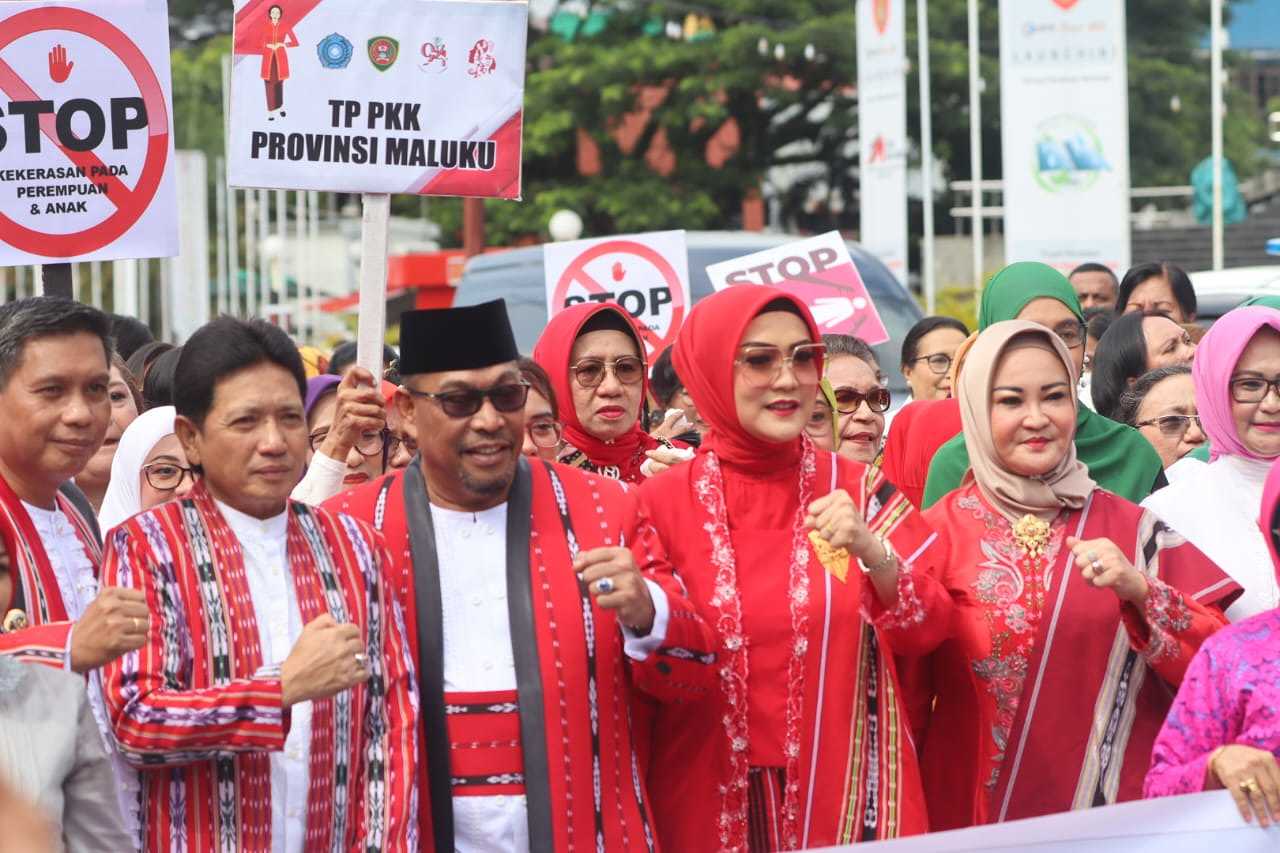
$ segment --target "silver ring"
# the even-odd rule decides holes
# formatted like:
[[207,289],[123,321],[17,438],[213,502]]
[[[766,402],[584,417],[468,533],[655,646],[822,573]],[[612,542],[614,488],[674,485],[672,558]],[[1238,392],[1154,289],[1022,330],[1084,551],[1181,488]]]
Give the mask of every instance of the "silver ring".
[[1095,558],[1091,561],[1090,568],[1095,574],[1101,571],[1102,565],[1099,560]]
[[357,665],[361,667],[365,666],[367,662],[367,658],[366,654],[362,653],[355,653],[354,658]]
[[597,581],[597,592],[602,595],[611,593],[614,589],[614,584],[611,578],[606,577]]

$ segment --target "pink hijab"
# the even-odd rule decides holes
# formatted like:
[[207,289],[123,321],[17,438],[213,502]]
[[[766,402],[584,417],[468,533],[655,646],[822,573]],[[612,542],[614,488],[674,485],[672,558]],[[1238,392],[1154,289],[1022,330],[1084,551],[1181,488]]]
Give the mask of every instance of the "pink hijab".
[[1280,578],[1280,516],[1280,463],[1272,465],[1264,487],[1260,517],[1258,522],[1278,577]]
[[1280,311],[1262,306],[1252,306],[1232,310],[1217,320],[1200,342],[1193,363],[1193,377],[1197,407],[1203,428],[1210,442],[1212,459],[1227,455],[1240,456],[1254,461],[1267,462],[1268,458],[1258,456],[1248,449],[1239,438],[1233,416],[1229,385],[1231,377],[1245,348],[1261,328],[1270,327],[1280,333]]

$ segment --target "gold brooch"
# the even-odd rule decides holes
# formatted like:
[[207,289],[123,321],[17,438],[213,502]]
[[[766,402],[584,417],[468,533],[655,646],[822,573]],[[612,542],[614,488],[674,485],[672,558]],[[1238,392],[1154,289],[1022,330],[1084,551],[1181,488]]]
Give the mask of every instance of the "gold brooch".
[[1049,523],[1032,514],[1026,514],[1013,525],[1013,534],[1015,541],[1029,558],[1038,558],[1043,554],[1049,538],[1050,528]]

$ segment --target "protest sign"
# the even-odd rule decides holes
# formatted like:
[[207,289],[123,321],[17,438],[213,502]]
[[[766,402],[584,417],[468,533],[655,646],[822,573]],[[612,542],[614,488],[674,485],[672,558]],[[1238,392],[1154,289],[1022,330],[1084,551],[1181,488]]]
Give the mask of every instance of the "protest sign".
[[553,316],[566,307],[584,302],[616,302],[636,319],[650,354],[655,354],[673,344],[691,303],[685,231],[669,231],[547,244],[543,247],[548,317]]
[[528,3],[505,0],[367,0],[358,4],[341,0],[236,0],[228,181],[235,186],[337,191],[516,198],[520,196],[522,117]]
[[0,265],[170,256],[177,253],[178,243],[172,131],[167,0],[87,0],[70,6],[26,1],[0,3],[0,88],[8,101],[0,109]]
[[799,297],[810,308],[822,334],[853,334],[872,346],[889,341],[888,333],[840,234],[834,231],[707,267],[708,276],[717,291],[736,285],[768,285],[785,290]]
[[1110,853],[1121,849],[1127,853],[1200,853],[1207,850],[1227,850],[1236,853],[1260,853],[1277,850],[1280,845],[1280,828],[1263,829],[1242,819],[1229,792],[1216,791],[1124,803],[911,838],[831,849],[851,850],[860,853],[969,853],[1039,851],[1070,851],[1074,853]]

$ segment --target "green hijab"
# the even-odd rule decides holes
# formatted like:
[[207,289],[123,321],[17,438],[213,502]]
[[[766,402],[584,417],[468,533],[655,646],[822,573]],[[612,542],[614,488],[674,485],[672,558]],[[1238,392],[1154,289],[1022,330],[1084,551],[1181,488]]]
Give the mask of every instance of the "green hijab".
[[1237,307],[1260,306],[1267,307],[1280,310],[1280,295],[1256,295],[1245,300]]
[[[1161,459],[1152,446],[1136,429],[1107,419],[1081,404],[1078,409],[1075,443],[1078,458],[1088,467],[1090,475],[1098,486],[1136,503],[1146,497],[1163,477]],[[1083,322],[1083,314],[1074,290],[1065,276],[1048,265],[1036,262],[1019,262],[1005,267],[988,282],[982,293],[979,315],[979,332],[995,323],[1014,319],[1033,300],[1044,297],[1054,298],[1063,303]],[[928,508],[949,492],[961,486],[970,467],[964,436],[960,433],[940,448],[931,462],[922,507]]]

